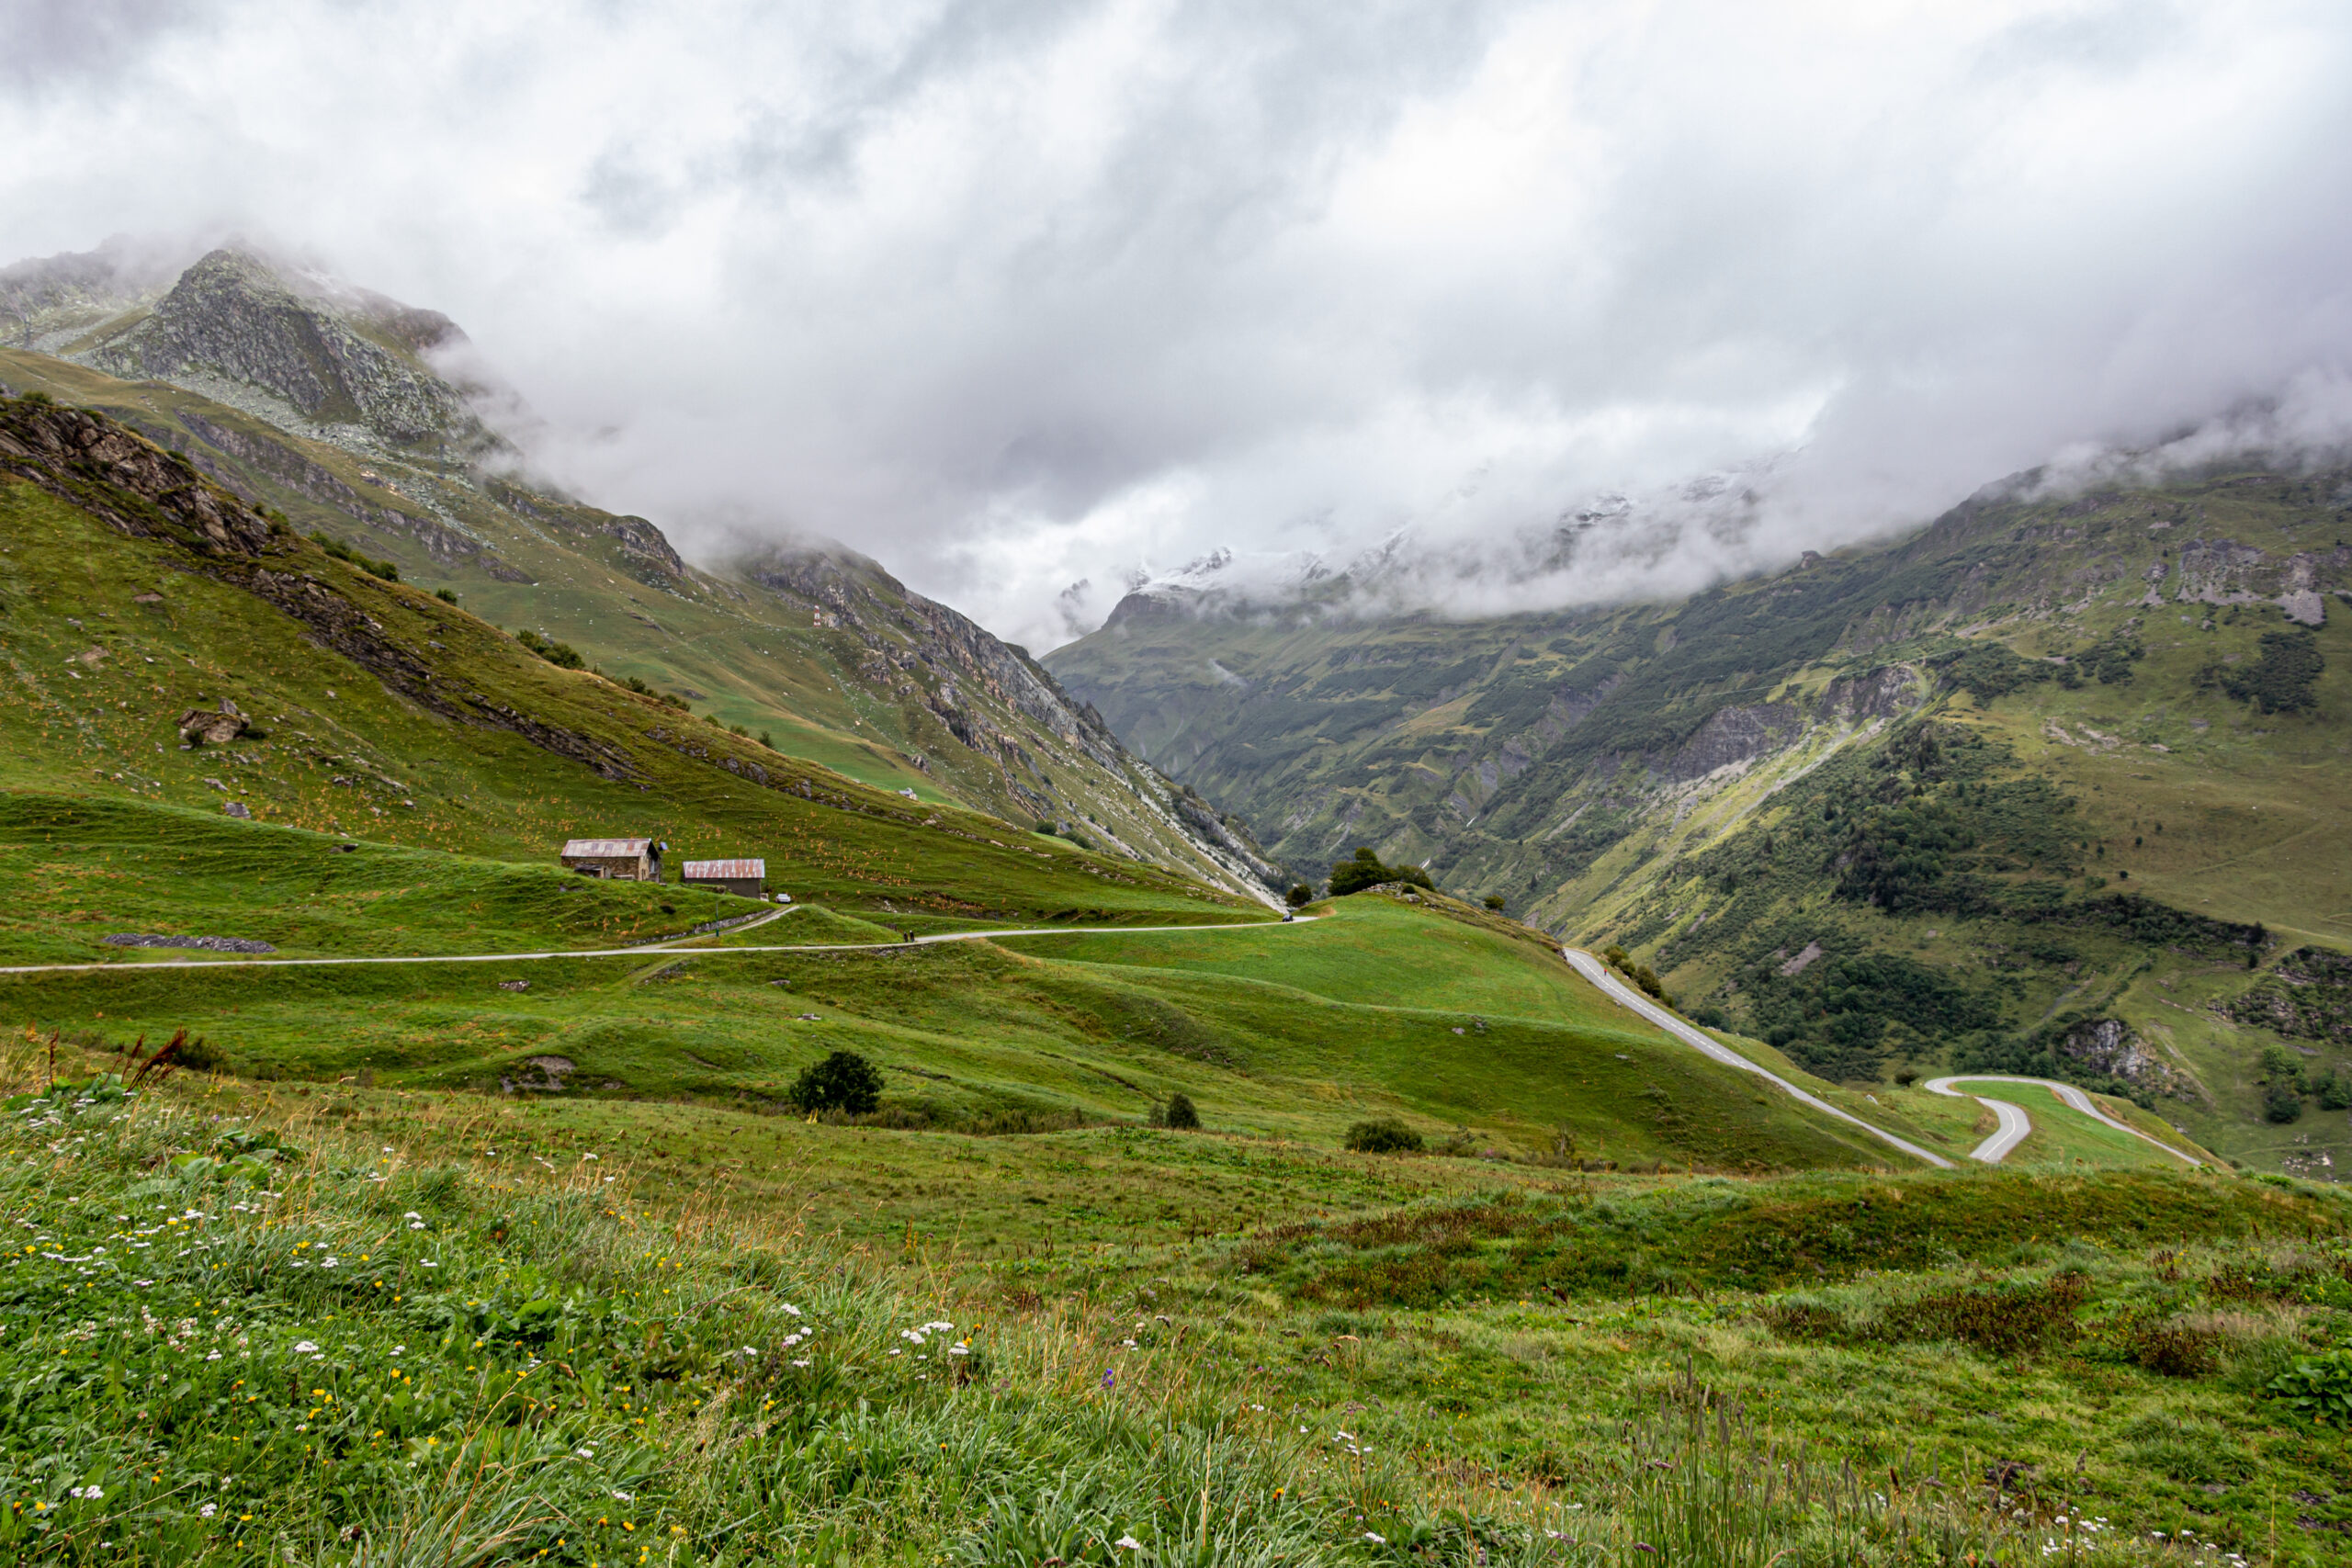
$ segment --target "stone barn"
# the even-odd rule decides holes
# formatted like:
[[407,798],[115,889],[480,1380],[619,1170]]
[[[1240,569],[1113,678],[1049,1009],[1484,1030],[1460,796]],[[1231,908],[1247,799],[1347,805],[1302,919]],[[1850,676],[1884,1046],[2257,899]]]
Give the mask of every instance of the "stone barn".
[[729,859],[684,863],[682,880],[684,886],[705,887],[754,898],[763,897],[765,863],[761,859]]
[[559,857],[567,869],[599,879],[652,882],[662,881],[662,855],[666,846],[646,838],[577,839],[565,843]]

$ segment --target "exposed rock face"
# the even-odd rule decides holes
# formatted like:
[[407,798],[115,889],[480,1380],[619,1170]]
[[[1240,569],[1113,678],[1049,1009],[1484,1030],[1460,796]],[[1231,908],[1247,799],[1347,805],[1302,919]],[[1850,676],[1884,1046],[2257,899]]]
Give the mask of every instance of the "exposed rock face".
[[[839,547],[777,550],[737,564],[739,575],[805,611],[815,626],[852,637],[855,676],[868,690],[935,724],[957,744],[991,762],[1011,799],[1039,818],[1058,821],[1079,817],[1089,803],[1069,787],[1068,764],[1083,760],[1118,785],[1120,813],[1141,812],[1150,833],[1185,840],[1239,886],[1262,897],[1280,874],[1248,836],[1193,793],[1177,786],[1128,753],[1093,706],[1077,701],[1023,649],[1001,641],[959,613],[911,592],[872,560]],[[1121,852],[1148,858],[1118,836],[1138,825],[1119,826],[1097,798],[1086,831]],[[1048,754],[1057,743],[1068,762]]]
[[86,355],[92,363],[117,375],[170,380],[207,370],[264,389],[320,425],[361,425],[402,446],[437,435],[480,441],[484,433],[453,389],[415,359],[419,353],[462,340],[447,318],[366,296],[337,301],[298,290],[266,263],[239,252],[220,249],[190,266],[147,316]]
[[1667,764],[1664,773],[1675,782],[1687,782],[1703,777],[1718,769],[1748,761],[1780,747],[1800,731],[1802,721],[1798,711],[1788,704],[1770,704],[1721,708],[1705,720]]
[[2176,1074],[2125,1021],[2111,1017],[2081,1021],[2071,1027],[2058,1042],[2059,1052],[2089,1068],[2158,1093],[2170,1093],[2176,1086]]
[[[480,542],[433,517],[372,502],[328,469],[284,444],[210,420],[192,411],[181,411],[180,422],[204,443],[297,491],[362,522],[414,538],[434,560],[445,567],[471,562],[507,581],[521,581],[522,577],[483,547]],[[189,453],[204,468],[200,454]]]
[[2352,955],[2305,946],[2283,957],[2267,978],[2218,1009],[2238,1021],[2263,1026],[2287,1037],[2324,1041],[2339,1045],[2352,1045]]
[[1859,722],[1873,719],[1893,719],[1919,706],[1927,697],[1920,671],[1909,665],[1890,665],[1866,676],[1838,679],[1829,683],[1819,703],[1818,715],[1823,718]]

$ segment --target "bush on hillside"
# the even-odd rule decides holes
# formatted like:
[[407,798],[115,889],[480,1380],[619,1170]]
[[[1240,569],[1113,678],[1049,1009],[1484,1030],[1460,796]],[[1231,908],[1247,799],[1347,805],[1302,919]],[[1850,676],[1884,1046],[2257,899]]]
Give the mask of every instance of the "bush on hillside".
[[387,559],[375,559],[320,530],[309,536],[312,542],[319,544],[327,554],[386,581],[398,581],[401,574],[396,563]]
[[2279,1083],[2272,1086],[2266,1093],[2264,1103],[2265,1120],[2275,1124],[2290,1123],[2300,1119],[2302,1110],[2301,1096],[2293,1083]]
[[442,602],[454,605],[458,603],[458,595],[452,590],[447,587],[435,590],[435,597]]
[[1285,897],[1285,901],[1291,908],[1302,908],[1313,900],[1314,895],[1311,886],[1305,884],[1297,884],[1291,887]]
[[1661,981],[1649,966],[1631,958],[1623,947],[1612,944],[1603,950],[1602,958],[1654,999],[1672,1005],[1663,989]]
[[526,648],[548,661],[561,668],[576,670],[582,668],[584,661],[577,650],[567,644],[547,638],[526,626],[516,633],[516,639]]
[[802,1069],[789,1093],[790,1101],[803,1111],[817,1112],[837,1111],[854,1115],[869,1114],[878,1109],[883,1083],[880,1072],[860,1055],[846,1050],[836,1050],[821,1061]]
[[1426,872],[1416,866],[1390,866],[1383,863],[1371,847],[1358,847],[1351,858],[1334,863],[1330,878],[1330,893],[1333,897],[1343,897],[1385,883],[1406,883],[1433,890],[1433,884]]
[[1502,912],[1507,907],[1507,900],[1498,895],[1489,895],[1484,900],[1484,907],[1490,911]]
[[1351,1151],[1379,1154],[1396,1153],[1420,1153],[1424,1147],[1424,1141],[1419,1134],[1396,1117],[1385,1117],[1355,1122],[1348,1128],[1343,1140],[1343,1146]]
[[1154,1124],[1176,1130],[1198,1130],[1202,1125],[1196,1107],[1185,1093],[1173,1092],[1164,1106],[1155,1106]]

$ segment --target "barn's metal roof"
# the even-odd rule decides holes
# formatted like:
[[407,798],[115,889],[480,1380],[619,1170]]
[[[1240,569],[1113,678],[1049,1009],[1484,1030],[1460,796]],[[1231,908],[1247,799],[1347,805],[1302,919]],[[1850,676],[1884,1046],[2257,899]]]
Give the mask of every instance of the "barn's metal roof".
[[685,880],[725,880],[764,879],[765,870],[763,859],[728,859],[684,863],[682,874]]
[[645,853],[651,840],[645,838],[625,838],[621,839],[580,839],[566,842],[560,853],[561,858],[630,858]]

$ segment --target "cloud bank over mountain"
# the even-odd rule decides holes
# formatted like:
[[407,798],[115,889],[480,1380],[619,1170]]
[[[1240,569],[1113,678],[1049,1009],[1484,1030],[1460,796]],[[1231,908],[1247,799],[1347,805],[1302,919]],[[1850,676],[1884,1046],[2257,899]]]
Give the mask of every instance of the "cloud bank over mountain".
[[543,0],[514,6],[31,0],[2,14],[0,259],[88,247],[108,232],[245,232],[315,254],[358,283],[452,315],[539,414],[537,461],[600,502],[659,517],[689,550],[748,528],[838,536],[1013,638],[1046,646],[1107,611],[1126,574],[1232,548],[1240,561],[1347,560],[1390,541],[1395,593],[1466,611],[1689,587],[1918,521],[1998,474],[2050,461],[2096,473],[2109,449],[2267,430],[2337,440],[2352,404],[2352,12],[2291,0],[2176,6],[2011,0],[1881,8],[1667,0],[1350,6],[1029,0],[834,6]]

